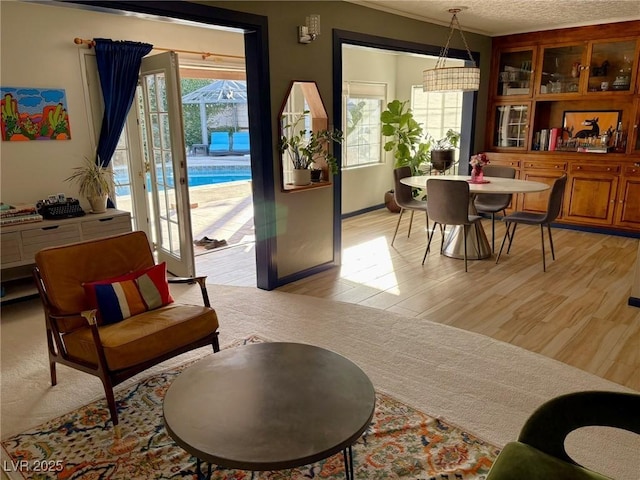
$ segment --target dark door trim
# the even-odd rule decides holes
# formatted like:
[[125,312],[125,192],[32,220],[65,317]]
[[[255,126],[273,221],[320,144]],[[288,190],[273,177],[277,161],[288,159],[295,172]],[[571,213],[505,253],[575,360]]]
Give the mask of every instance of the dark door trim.
[[135,12],[153,16],[176,18],[206,24],[236,28],[244,31],[249,120],[254,217],[256,240],[256,258],[257,288],[271,290],[277,287],[276,240],[276,232],[275,201],[271,112],[270,95],[263,95],[270,90],[268,30],[268,19],[264,16],[234,11],[193,3],[177,1],[152,2],[148,1],[103,1],[68,0],[62,3],[77,4],[94,11],[110,11]]

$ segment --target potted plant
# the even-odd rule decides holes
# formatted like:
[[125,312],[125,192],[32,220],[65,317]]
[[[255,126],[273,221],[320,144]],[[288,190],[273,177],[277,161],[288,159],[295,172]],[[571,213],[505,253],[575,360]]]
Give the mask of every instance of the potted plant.
[[430,162],[436,170],[443,170],[449,167],[453,162],[454,155],[460,139],[460,134],[452,129],[448,130],[443,138],[435,139],[430,133],[423,137],[423,130],[421,126],[414,118],[407,101],[394,100],[387,105],[387,109],[381,113],[382,131],[383,135],[392,138],[384,144],[385,151],[391,151],[395,149],[395,167],[410,166],[413,175],[421,175],[421,165]]
[[79,167],[75,167],[72,175],[64,180],[69,181],[78,185],[79,193],[86,198],[90,204],[93,213],[102,213],[106,211],[107,200],[112,191],[114,175],[112,170],[101,166],[96,161],[85,156],[83,165]]
[[279,142],[279,148],[281,155],[287,152],[294,168],[293,185],[308,185],[311,181],[311,166],[326,164],[329,174],[334,175],[338,173],[338,167],[336,159],[329,151],[328,142],[342,143],[343,138],[343,132],[337,129],[328,130],[324,129],[315,131],[304,129],[298,129],[298,125],[309,111],[305,111],[291,124],[285,124],[282,130],[292,132],[290,136],[283,134]]
[[384,145],[384,151],[390,151],[394,150],[395,164],[395,168],[406,166],[411,167],[412,175],[417,175],[421,174],[420,165],[428,160],[428,144],[423,143],[423,130],[420,124],[415,120],[411,111],[407,105],[408,101],[401,102],[398,100],[394,100],[387,104],[387,109],[381,113],[382,130],[382,134],[387,137],[391,137]]
[[427,141],[429,153],[429,159],[433,169],[440,171],[443,171],[449,168],[455,161],[455,150],[459,143],[460,137],[460,133],[453,130],[449,129],[443,138],[436,140],[429,134],[427,134]]

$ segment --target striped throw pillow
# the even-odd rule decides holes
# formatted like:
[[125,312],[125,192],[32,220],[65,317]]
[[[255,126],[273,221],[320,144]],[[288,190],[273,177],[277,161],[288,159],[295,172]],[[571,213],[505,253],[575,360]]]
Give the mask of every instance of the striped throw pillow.
[[103,325],[115,323],[148,310],[152,310],[173,302],[169,289],[166,274],[166,263],[159,264],[142,271],[134,272],[121,276],[83,284],[87,298],[88,308],[94,308],[98,310],[99,323]]

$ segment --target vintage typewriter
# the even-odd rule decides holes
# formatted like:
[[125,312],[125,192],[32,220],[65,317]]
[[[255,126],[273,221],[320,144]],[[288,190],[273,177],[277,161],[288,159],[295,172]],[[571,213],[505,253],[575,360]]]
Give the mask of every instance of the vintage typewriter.
[[48,200],[39,201],[36,206],[39,214],[45,219],[63,219],[84,216],[85,212],[81,207],[79,202],[77,199],[67,198],[63,201],[57,202],[51,202]]

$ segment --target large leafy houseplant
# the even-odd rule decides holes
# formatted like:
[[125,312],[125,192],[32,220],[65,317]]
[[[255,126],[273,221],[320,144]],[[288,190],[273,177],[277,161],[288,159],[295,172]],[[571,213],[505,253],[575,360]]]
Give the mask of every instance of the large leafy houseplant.
[[306,111],[299,115],[292,124],[285,124],[283,127],[283,132],[293,132],[289,135],[283,134],[280,139],[279,144],[279,148],[281,155],[287,152],[294,169],[308,169],[315,163],[324,161],[327,165],[330,173],[334,175],[338,173],[338,167],[336,159],[329,150],[329,142],[341,143],[343,140],[343,134],[341,130],[337,129],[327,130],[325,129],[316,131],[298,128],[299,123],[304,120],[305,115],[310,112]]
[[382,134],[387,137],[391,137],[384,145],[384,151],[390,151],[394,150],[395,164],[395,168],[406,166],[410,167],[413,175],[420,175],[420,165],[428,160],[428,144],[423,143],[423,130],[420,124],[414,119],[413,114],[408,106],[408,101],[394,100],[387,104],[387,109],[381,112]]
[[413,175],[422,175],[421,164],[440,161],[437,152],[442,151],[453,151],[459,144],[460,134],[452,129],[448,130],[443,138],[437,140],[430,134],[424,135],[422,127],[414,118],[407,101],[395,100],[387,104],[387,109],[381,113],[382,131],[383,135],[390,138],[384,145],[385,152],[394,150],[395,162],[395,167],[410,166]]

